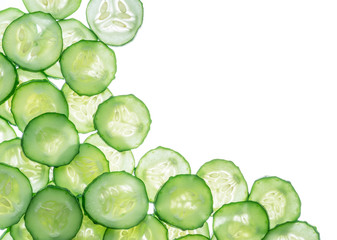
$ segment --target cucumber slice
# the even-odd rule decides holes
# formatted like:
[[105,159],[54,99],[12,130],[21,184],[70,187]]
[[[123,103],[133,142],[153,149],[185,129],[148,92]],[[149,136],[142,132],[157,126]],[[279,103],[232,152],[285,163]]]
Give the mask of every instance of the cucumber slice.
[[29,232],[28,231],[25,225],[24,217],[22,217],[20,221],[16,224],[10,227],[10,233],[13,239],[16,240],[33,240],[33,238]]
[[86,40],[82,40],[67,48],[63,53],[60,60],[62,74],[70,88],[74,90],[77,94],[90,96],[98,94],[104,91],[115,77],[116,69],[116,59],[114,51],[101,42]]
[[68,190],[53,186],[49,186],[38,192],[33,198],[30,203],[24,218],[26,227],[35,240],[72,239],[76,235],[80,228],[83,216],[80,206],[77,200]]
[[301,221],[298,221],[294,222],[288,222],[277,226],[269,231],[265,237],[264,236],[263,240],[319,240],[320,238],[319,234],[316,228],[312,226],[306,222]]
[[156,147],[158,148],[149,151],[141,158],[135,171],[135,175],[143,181],[146,187],[150,202],[153,202],[157,193],[164,183],[172,176],[179,174],[190,174],[191,172],[190,166],[183,156],[176,152],[171,149],[166,148],[162,147]]
[[13,240],[13,239],[10,234],[10,232],[3,232],[5,233],[1,236],[0,237],[1,240]]
[[[4,141],[10,140],[14,138],[16,138],[16,134],[12,127],[8,124],[9,123],[0,117],[0,143],[2,143]],[[1,157],[0,159],[1,161]]]
[[58,19],[62,19],[67,17],[74,13],[80,6],[82,0],[31,0],[23,0],[23,2],[25,6],[29,12],[34,12],[41,11],[46,13],[50,13],[54,18]]
[[19,221],[26,211],[27,208],[32,197],[32,190],[31,186],[27,177],[16,168],[6,164],[0,163],[0,230],[11,226]]
[[169,240],[174,240],[177,238],[191,234],[197,234],[202,235],[208,238],[210,236],[208,224],[206,221],[204,224],[201,228],[199,228],[192,230],[182,230],[178,228],[174,227],[163,222],[166,227],[168,230],[168,232]]
[[114,229],[110,229],[108,228],[105,233],[104,238],[103,240],[122,240],[126,239],[141,240],[158,240],[156,239],[164,240],[168,240],[168,235],[167,230],[163,224],[153,216],[149,215],[146,216],[146,217],[141,223],[134,227],[129,229],[119,229],[121,230]]
[[213,203],[211,191],[203,179],[196,175],[182,174],[170,178],[162,187],[156,196],[155,203],[155,211],[157,216],[163,221],[169,224],[184,230],[190,230],[202,227],[205,222],[211,215],[213,211]]
[[97,147],[104,153],[106,157],[109,162],[109,168],[111,172],[116,171],[124,171],[129,173],[133,173],[135,165],[135,162],[134,157],[131,151],[128,151],[120,152],[111,147],[104,142],[97,133],[90,135],[84,142],[89,143]]
[[100,104],[94,117],[94,124],[101,138],[109,145],[119,151],[124,151],[136,148],[141,145],[150,130],[151,120],[149,111],[144,103],[133,95],[122,95],[112,97]]
[[56,185],[62,187],[68,188],[74,195],[82,194],[87,185],[91,182],[98,176],[105,172],[109,171],[108,161],[106,159],[104,154],[96,147],[88,143],[80,144],[79,152],[69,164],[61,167],[54,168],[54,180]]
[[68,117],[68,106],[65,98],[62,92],[55,86],[47,80],[33,80],[28,82],[27,82],[20,85],[15,92],[12,101],[12,106],[11,110],[13,114],[16,123],[19,129],[23,131],[28,123],[34,118],[44,113],[49,112],[55,112],[67,115]]
[[49,168],[46,166],[32,161],[26,157],[22,150],[21,143],[21,139],[16,138],[9,141],[4,142],[0,144],[0,162],[2,162],[17,168],[29,179],[31,185],[34,193],[46,186],[49,180]]
[[148,205],[148,200],[144,183],[142,181],[128,173],[124,172],[112,172],[108,173],[104,173],[98,177],[88,185],[83,194],[83,204],[85,211],[93,221],[110,228],[121,229],[125,229],[133,227],[140,223],[147,215]]
[[90,27],[95,33],[99,38],[102,41],[109,45],[118,46],[123,45],[131,41],[135,36],[138,30],[142,24],[143,18],[143,6],[141,1],[137,0],[92,0],[88,3],[86,14],[88,23]]
[[100,104],[104,101],[112,96],[112,94],[109,89],[107,89],[101,93],[97,95],[91,96],[80,96],[75,92],[65,83],[62,88],[62,92],[63,92],[68,104],[69,112],[69,118],[75,125],[79,133],[87,133],[95,130],[93,121],[93,117],[97,110],[99,104]]
[[10,23],[19,17],[21,17],[24,13],[20,10],[19,9],[10,7],[10,8],[5,9],[0,11],[0,52],[4,53],[3,52],[2,43],[3,35],[6,29]]
[[39,71],[48,68],[56,62],[60,56],[62,49],[62,32],[60,26],[50,14],[39,12],[33,12],[35,13],[25,14],[12,22],[7,28],[4,33],[3,40],[3,49],[7,56],[22,68],[33,71]]
[[222,205],[232,202],[245,201],[248,197],[248,188],[247,183],[242,174],[239,168],[231,161],[224,160],[220,159],[214,159],[202,165],[196,174],[200,177],[203,178],[212,191],[213,201],[213,207],[214,211],[218,210]]
[[[18,85],[22,84],[21,83],[29,81],[34,79],[35,80],[40,80],[47,79],[47,76],[41,72],[34,72],[28,71],[18,68],[17,71],[18,78],[19,82]],[[8,120],[11,124],[16,125],[14,118],[11,111],[11,105],[13,94],[11,97],[2,104],[0,106],[0,116]]]
[[32,160],[48,166],[62,166],[70,163],[79,152],[79,137],[75,127],[72,122],[69,121],[65,115],[57,113],[46,113],[39,116],[30,121],[25,130],[22,137],[22,148],[26,156]]
[[0,104],[2,104],[13,94],[18,83],[17,74],[16,70],[13,64],[1,53],[0,54]]
[[[97,39],[96,35],[79,21],[75,19],[66,19],[58,22],[62,30],[63,46],[63,50],[75,43],[81,40],[97,40]],[[45,70],[45,73],[49,76],[55,78],[63,78],[63,76],[61,70],[59,61],[56,63],[51,67]]]
[[268,215],[264,208],[256,202],[250,201],[243,202],[237,202],[223,205],[214,215],[213,220],[213,225],[214,233],[217,239],[218,240],[227,240],[231,239],[250,240],[261,240],[265,235],[268,231],[269,227]]
[[293,221],[297,220],[300,215],[301,209],[301,204],[300,199],[297,193],[293,187],[290,182],[284,180],[277,177],[265,177],[255,181],[252,187],[251,192],[249,196],[249,200],[255,201],[260,203],[266,210],[268,214],[270,223],[270,228],[273,228],[277,225],[289,221]]
[[202,235],[194,234],[192,235],[188,235],[175,239],[178,240],[208,240],[210,239]]

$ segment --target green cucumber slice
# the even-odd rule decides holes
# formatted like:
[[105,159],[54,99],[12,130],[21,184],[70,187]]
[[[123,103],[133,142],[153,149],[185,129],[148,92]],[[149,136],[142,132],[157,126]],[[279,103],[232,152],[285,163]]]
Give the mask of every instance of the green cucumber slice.
[[34,193],[46,186],[49,180],[49,168],[46,166],[32,161],[26,157],[22,150],[21,143],[21,138],[16,138],[11,140],[4,142],[0,144],[0,162],[2,162],[17,168],[28,178],[32,187]]
[[104,238],[103,240],[122,240],[126,239],[143,240],[158,240],[156,239],[164,240],[168,240],[168,235],[167,230],[163,224],[153,216],[149,215],[147,215],[145,219],[139,224],[136,226],[129,229],[110,229],[108,228],[105,233]]
[[109,145],[119,151],[124,151],[136,148],[144,141],[150,129],[151,121],[150,114],[145,104],[139,99],[133,95],[122,95],[120,96],[114,96],[100,104],[94,117],[94,124],[101,138]]
[[76,235],[81,226],[83,215],[79,204],[77,200],[68,190],[53,186],[48,186],[36,194],[31,201],[24,218],[26,227],[35,240],[72,239]]
[[228,240],[232,239],[249,240],[261,240],[265,235],[268,231],[269,227],[268,215],[264,208],[256,202],[250,201],[243,202],[237,202],[223,205],[214,215],[213,220],[213,225],[214,233],[217,239],[218,240]]
[[114,51],[101,42],[86,40],[82,40],[67,48],[63,53],[60,60],[62,74],[70,88],[74,90],[77,94],[90,96],[98,94],[104,91],[115,77],[116,69],[116,59]]
[[2,143],[4,141],[10,140],[14,138],[16,138],[16,134],[13,128],[9,125],[7,121],[6,121],[0,117],[0,143]]
[[196,174],[200,177],[203,178],[212,191],[213,201],[213,208],[215,212],[218,209],[223,205],[232,202],[245,201],[248,197],[248,188],[247,183],[242,174],[239,168],[231,161],[224,160],[220,159],[214,159],[202,165]]
[[60,56],[62,49],[62,32],[60,26],[50,14],[39,12],[33,12],[35,13],[25,14],[12,22],[7,28],[4,33],[3,40],[3,47],[4,51],[8,57],[22,68],[33,71],[39,71],[48,68],[56,62]]
[[13,239],[10,234],[10,232],[4,232],[2,236],[0,236],[0,239],[3,240],[13,240]]
[[[95,34],[79,21],[75,19],[66,19],[58,22],[62,30],[63,46],[63,50],[75,43],[81,40],[97,40],[97,38]],[[63,78],[63,76],[61,70],[59,61],[56,63],[51,67],[45,70],[45,73],[49,76],[55,78]]]
[[63,92],[68,104],[69,112],[69,118],[75,125],[79,133],[87,133],[95,130],[93,120],[94,115],[96,112],[99,104],[100,104],[104,101],[112,96],[112,94],[109,89],[107,89],[101,93],[97,95],[89,96],[80,96],[75,92],[65,83],[62,88],[62,92]]
[[2,104],[13,94],[18,83],[17,74],[16,70],[13,64],[1,53],[0,54],[0,104]]
[[27,208],[32,197],[32,189],[28,179],[24,174],[20,172],[18,168],[13,167],[6,164],[0,163],[0,230],[11,226],[19,221],[26,211]]
[[319,240],[320,236],[316,228],[316,227],[310,225],[309,223],[301,221],[298,221],[294,222],[287,222],[277,226],[269,231],[265,237],[264,236],[263,240]]
[[174,227],[163,222],[166,227],[168,230],[168,232],[169,240],[174,240],[180,237],[185,236],[191,234],[197,234],[202,235],[208,238],[209,238],[210,234],[209,231],[209,227],[207,222],[205,222],[203,226],[199,228],[191,230],[182,230],[178,228]]
[[34,12],[41,11],[46,13],[50,13],[55,19],[62,19],[67,17],[74,13],[80,6],[81,2],[81,0],[32,0],[23,0],[23,2],[25,6],[29,12]]
[[48,166],[62,166],[70,163],[79,152],[79,137],[75,127],[68,119],[65,115],[57,113],[46,113],[37,117],[30,121],[25,130],[22,137],[22,148],[26,156],[32,160]]
[[170,178],[161,188],[156,196],[155,203],[155,211],[157,216],[163,221],[171,225],[179,228],[183,230],[189,230],[202,227],[205,222],[211,215],[213,211],[213,203],[211,191],[203,179],[196,175],[186,174],[181,174]]
[[110,228],[119,229],[125,229],[133,227],[137,225],[146,217],[148,208],[148,200],[144,183],[139,179],[126,172],[110,172],[108,173],[104,173],[98,177],[88,185],[83,194],[83,202],[84,210],[93,221]]
[[255,201],[260,203],[266,210],[268,214],[270,223],[270,228],[273,228],[277,225],[289,221],[293,221],[297,220],[300,215],[301,209],[301,204],[300,199],[297,193],[290,182],[284,180],[277,177],[265,177],[255,181],[252,187],[251,192],[249,196],[249,200]]
[[62,92],[55,86],[47,80],[31,80],[31,81],[21,84],[17,89],[14,94],[12,101],[12,106],[11,110],[13,114],[16,123],[19,129],[23,131],[28,123],[34,118],[44,113],[49,112],[55,112],[67,115],[68,117],[68,105],[66,100]]
[[97,147],[104,153],[106,157],[109,162],[109,168],[111,172],[116,171],[124,171],[129,173],[133,173],[135,165],[135,162],[134,157],[131,151],[128,151],[120,152],[111,147],[104,142],[97,133],[90,135],[84,142],[89,143]]
[[[18,85],[19,85],[24,82],[26,82],[32,80],[40,80],[47,79],[47,76],[41,72],[34,72],[28,71],[18,68],[17,71],[18,78],[19,82]],[[11,97],[2,104],[0,106],[0,116],[8,120],[11,124],[16,125],[14,118],[11,111],[11,105],[13,94]]]
[[88,23],[90,27],[95,33],[99,38],[102,41],[109,45],[118,46],[124,45],[132,40],[135,36],[138,30],[142,24],[143,18],[143,6],[141,1],[137,0],[92,0],[88,3],[86,14]]
[[109,171],[108,161],[106,159],[104,154],[96,147],[92,145],[87,143],[80,144],[79,152],[69,164],[61,167],[54,168],[54,180],[56,185],[62,187],[68,188],[75,196],[83,193],[83,192],[87,185],[91,182],[98,176],[105,172]]
[[159,146],[155,149],[149,151],[141,158],[135,171],[135,175],[143,181],[146,187],[150,202],[153,202],[157,193],[164,183],[172,176],[179,174],[190,174],[191,172],[190,166],[183,156],[177,152],[171,149]]
[[10,8],[5,9],[0,11],[0,52],[4,53],[3,52],[2,43],[3,35],[6,29],[10,23],[19,17],[21,17],[24,13],[20,10],[19,9],[10,7]]
[[13,239],[16,240],[33,240],[33,238],[29,232],[28,231],[25,225],[24,217],[22,217],[20,221],[16,224],[10,227],[10,233]]
[[189,234],[191,235],[187,235],[176,239],[177,240],[208,240],[210,239],[202,235],[194,234]]

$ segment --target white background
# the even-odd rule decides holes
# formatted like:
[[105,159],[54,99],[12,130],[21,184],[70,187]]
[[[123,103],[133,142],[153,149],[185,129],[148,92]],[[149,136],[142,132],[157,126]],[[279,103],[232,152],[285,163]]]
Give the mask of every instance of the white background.
[[[112,92],[116,95],[132,93],[144,101],[150,110],[153,123],[149,134],[143,145],[133,152],[137,161],[145,152],[160,145],[171,148],[181,153],[190,162],[194,174],[205,161],[217,158],[232,160],[239,166],[250,187],[256,179],[269,175],[275,175],[292,182],[302,201],[302,214],[300,218],[317,227],[323,240],[336,239],[337,191],[336,163],[337,157],[337,2],[325,0],[264,0],[233,1],[217,0],[144,0],[145,15],[143,25],[133,42],[121,47],[114,47],[117,57],[118,68],[116,78],[111,85]],[[1,9],[13,6],[25,10],[21,0],[2,1],[0,5]],[[88,0],[83,0],[81,8],[72,16],[85,22],[85,10]]]

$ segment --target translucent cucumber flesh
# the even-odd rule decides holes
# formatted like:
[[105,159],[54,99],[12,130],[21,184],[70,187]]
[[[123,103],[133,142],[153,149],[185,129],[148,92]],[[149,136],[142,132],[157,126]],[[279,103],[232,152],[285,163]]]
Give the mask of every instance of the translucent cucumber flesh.
[[0,143],[2,143],[4,141],[10,140],[14,138],[16,138],[16,134],[12,127],[7,123],[8,122],[1,118],[0,119]]
[[191,234],[200,234],[204,236],[209,238],[210,234],[209,233],[209,229],[208,224],[206,221],[202,227],[192,230],[182,230],[180,229],[167,224],[164,221],[164,224],[168,230],[168,234],[169,240],[173,240],[177,238],[185,236]]

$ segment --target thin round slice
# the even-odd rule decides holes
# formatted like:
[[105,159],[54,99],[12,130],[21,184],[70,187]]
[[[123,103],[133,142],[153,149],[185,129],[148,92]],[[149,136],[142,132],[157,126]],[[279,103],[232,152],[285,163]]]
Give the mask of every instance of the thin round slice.
[[190,174],[191,172],[190,166],[183,156],[177,152],[167,148],[161,147],[157,147],[157,148],[149,151],[141,158],[135,171],[135,175],[142,180],[145,184],[150,201],[153,202],[157,193],[163,184],[172,176],[179,174]]
[[191,235],[187,235],[176,239],[177,240],[208,240],[210,239],[202,235],[194,234],[189,234]]
[[77,233],[81,226],[83,215],[78,201],[70,192],[65,189],[53,186],[49,186],[36,194],[31,201],[24,218],[26,227],[35,240],[41,240],[68,239],[72,239]]
[[65,115],[57,113],[46,113],[39,116],[30,121],[25,130],[22,137],[22,147],[26,156],[32,160],[48,166],[62,166],[70,163],[79,152],[79,137],[75,127],[68,119]]
[[301,209],[301,204],[300,199],[297,193],[290,182],[284,180],[277,177],[265,177],[255,181],[252,187],[251,192],[249,196],[249,200],[255,201],[260,203],[266,210],[268,214],[270,223],[270,228],[273,228],[277,225],[289,221],[293,221],[297,220],[300,215]]
[[1,53],[0,54],[0,104],[2,104],[14,93],[16,86],[18,83],[17,73],[15,68],[13,64]]
[[90,135],[84,142],[89,143],[97,147],[104,153],[106,157],[109,162],[109,168],[111,172],[116,171],[124,171],[129,173],[133,173],[135,165],[135,162],[134,157],[131,151],[126,151],[120,152],[108,145],[103,141],[97,133]]
[[98,94],[104,91],[115,77],[116,69],[116,59],[114,51],[101,42],[85,40],[81,40],[67,48],[63,53],[60,60],[62,74],[70,88],[74,90],[77,94],[90,96]]
[[18,168],[13,167],[6,164],[0,163],[0,230],[11,226],[19,221],[26,211],[27,208],[32,197],[32,189],[28,179],[24,174],[20,172]]
[[79,133],[87,133],[95,130],[93,120],[94,115],[96,112],[99,104],[100,104],[104,101],[112,96],[112,94],[109,89],[107,89],[101,93],[97,95],[89,96],[81,96],[79,95],[71,89],[69,87],[67,84],[63,84],[62,90],[68,103],[69,111],[69,118],[75,125]]
[[2,43],[3,35],[8,25],[13,21],[19,17],[21,17],[24,13],[20,10],[19,9],[10,7],[10,8],[5,9],[0,11],[0,52],[3,52]]
[[68,188],[74,195],[82,194],[87,185],[92,182],[95,178],[105,172],[109,171],[108,161],[106,159],[104,154],[96,147],[88,143],[80,144],[79,152],[69,164],[61,167],[54,168],[54,180],[56,185],[62,187]]
[[108,228],[105,233],[104,238],[103,240],[122,240],[126,239],[143,240],[168,240],[168,235],[167,230],[163,224],[156,218],[154,216],[148,215],[146,217],[141,223],[134,227],[129,229],[110,229]]
[[33,71],[39,71],[48,68],[56,62],[60,56],[62,49],[62,32],[60,26],[50,14],[39,12],[33,12],[35,13],[26,14],[18,18],[11,23],[4,32],[3,41],[3,47],[4,51],[8,57],[21,67]]
[[297,221],[295,222],[287,222],[283,224],[277,226],[269,231],[265,237],[264,236],[263,240],[289,240],[319,240],[320,236],[316,228],[312,226],[306,222],[301,221]]
[[155,200],[155,210],[158,217],[167,223],[183,230],[195,229],[203,226],[206,220],[209,218],[213,211],[213,203],[211,191],[203,179],[196,175],[182,174],[170,178],[162,187],[158,193]]
[[88,185],[83,194],[83,204],[85,211],[93,221],[107,227],[117,229],[125,229],[133,227],[140,223],[147,215],[148,205],[148,200],[144,183],[142,181],[128,173],[124,172],[111,172],[109,173],[105,173],[96,178],[93,182]]
[[17,89],[14,94],[12,101],[12,106],[11,110],[13,114],[16,123],[19,129],[23,131],[28,123],[34,118],[44,113],[49,112],[54,112],[64,114],[68,117],[68,106],[65,98],[62,92],[55,86],[47,80],[31,80],[31,81],[21,84]]
[[242,174],[239,168],[231,161],[224,160],[220,159],[214,159],[202,165],[196,174],[200,177],[203,178],[212,191],[213,201],[213,207],[215,212],[218,209],[223,205],[232,202],[245,201],[248,197],[248,188],[247,183]]
[[133,95],[123,95],[112,97],[100,104],[94,117],[94,124],[101,138],[109,145],[119,151],[124,151],[134,149],[141,145],[150,130],[151,120],[149,112],[145,104],[139,99]]
[[0,143],[2,143],[4,141],[10,140],[14,138],[16,138],[16,134],[13,128],[9,125],[7,121],[6,121],[0,117]]
[[142,24],[143,18],[143,6],[141,1],[137,0],[91,0],[88,5],[86,14],[88,23],[90,27],[95,33],[99,38],[102,41],[109,45],[119,46],[127,43],[131,41],[135,36],[138,30]]
[[191,234],[195,234],[202,235],[208,238],[210,237],[209,228],[208,224],[206,221],[203,226],[199,228],[191,230],[182,230],[178,228],[174,227],[163,222],[166,227],[168,230],[168,232],[169,240],[174,240],[177,238],[185,236]]
[[25,225],[24,217],[22,217],[20,221],[16,224],[10,227],[10,233],[14,240],[33,240],[32,236],[31,235],[28,231]]
[[268,231],[269,227],[269,223],[267,213],[263,207],[259,204],[255,202],[251,201],[246,201],[242,202],[237,202],[223,205],[214,215],[213,218],[213,225],[214,233],[217,239],[218,240],[229,240],[233,239],[248,240],[261,240],[265,235]]
[[26,157],[22,150],[21,143],[21,138],[16,138],[9,141],[4,142],[0,144],[0,162],[2,162],[18,168],[29,180],[32,187],[34,193],[46,186],[49,180],[49,168],[46,166],[32,161]]

